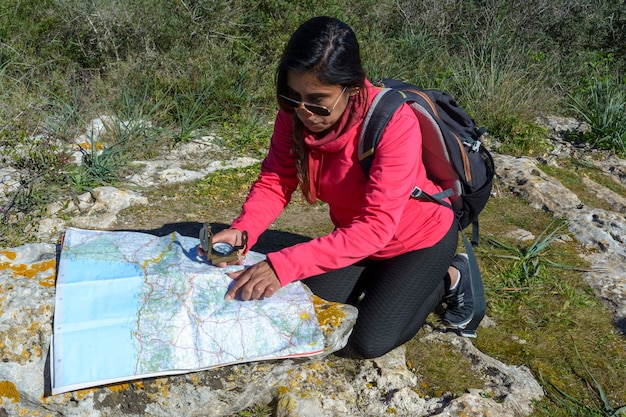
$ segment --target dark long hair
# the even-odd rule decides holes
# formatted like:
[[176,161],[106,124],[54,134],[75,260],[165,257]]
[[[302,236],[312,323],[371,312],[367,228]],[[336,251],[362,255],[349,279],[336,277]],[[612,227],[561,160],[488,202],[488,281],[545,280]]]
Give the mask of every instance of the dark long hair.
[[313,201],[309,193],[308,159],[307,150],[304,144],[303,124],[295,115],[294,108],[282,105],[278,95],[289,95],[289,88],[287,84],[287,72],[304,73],[311,73],[316,76],[318,80],[328,84],[334,84],[344,87],[354,87],[363,88],[365,81],[366,75],[361,63],[360,50],[356,36],[348,25],[337,19],[320,15],[301,24],[291,37],[286,46],[276,72],[276,93],[279,104],[284,111],[293,115],[293,126],[294,138],[293,151],[296,156],[297,170],[302,192],[308,201]]

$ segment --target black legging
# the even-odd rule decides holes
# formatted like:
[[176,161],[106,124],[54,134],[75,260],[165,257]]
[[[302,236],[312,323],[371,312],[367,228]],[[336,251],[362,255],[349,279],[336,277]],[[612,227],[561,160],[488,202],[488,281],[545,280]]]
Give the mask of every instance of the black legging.
[[458,231],[455,223],[448,232],[435,246],[406,253],[389,259],[377,261],[366,260],[351,266],[312,277],[302,281],[317,295],[325,300],[355,305],[358,309],[358,317],[347,345],[340,354],[347,356],[365,358],[373,358],[381,356],[411,339],[420,329],[429,313],[440,303],[444,294],[444,278],[451,263],[457,246]]

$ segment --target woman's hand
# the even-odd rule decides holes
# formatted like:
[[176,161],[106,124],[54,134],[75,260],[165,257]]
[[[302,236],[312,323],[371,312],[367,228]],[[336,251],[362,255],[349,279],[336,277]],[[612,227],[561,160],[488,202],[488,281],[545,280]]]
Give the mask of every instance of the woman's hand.
[[[220,242],[224,242],[229,244],[234,247],[242,244],[243,240],[243,234],[241,230],[236,229],[228,228],[230,229],[225,229],[213,235],[212,242],[215,243]],[[213,265],[219,267],[224,267],[228,265],[239,265],[243,263],[243,256],[240,256],[238,260],[228,263],[224,262]],[[202,257],[206,255],[206,253],[201,246],[198,246],[197,251],[198,255]]]
[[240,298],[245,301],[255,299],[261,299],[265,297],[271,297],[277,290],[281,288],[281,284],[274,270],[267,261],[263,261],[243,270],[227,274],[236,281],[226,294],[225,299],[229,301],[234,299],[240,291]]

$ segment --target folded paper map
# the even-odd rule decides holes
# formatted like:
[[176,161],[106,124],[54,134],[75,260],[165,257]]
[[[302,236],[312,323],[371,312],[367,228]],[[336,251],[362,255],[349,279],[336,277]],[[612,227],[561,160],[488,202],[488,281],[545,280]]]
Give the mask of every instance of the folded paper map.
[[[183,373],[237,363],[320,354],[324,348],[323,338],[308,289],[299,282],[287,285],[268,299],[249,301],[223,301],[231,280],[226,273],[243,267],[216,268],[196,255],[199,240],[174,233],[161,237],[135,232],[91,231],[69,228],[66,232],[58,266],[51,362],[52,394],[140,378]],[[265,258],[260,253],[248,252],[244,265],[249,266]]]

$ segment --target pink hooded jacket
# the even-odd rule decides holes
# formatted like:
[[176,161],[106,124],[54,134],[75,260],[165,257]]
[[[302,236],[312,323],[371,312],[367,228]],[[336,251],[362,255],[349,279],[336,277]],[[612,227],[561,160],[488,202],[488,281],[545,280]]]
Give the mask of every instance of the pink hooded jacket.
[[[268,254],[268,258],[282,285],[353,264],[365,258],[386,259],[409,251],[430,247],[439,241],[451,227],[454,215],[450,209],[435,203],[419,201],[408,197],[415,184],[431,195],[442,190],[428,179],[421,158],[422,139],[417,118],[408,106],[404,105],[395,114],[384,131],[372,162],[369,180],[365,176],[358,159],[358,142],[363,120],[361,113],[348,105],[344,119],[352,118],[349,123],[343,122],[340,131],[318,141],[309,137],[304,138],[309,150],[309,176],[311,183],[312,196],[327,203],[335,230],[327,235]],[[295,162],[295,156],[292,152],[292,117],[281,110],[277,114],[269,152],[262,164],[260,175],[252,187],[240,214],[231,227],[249,232],[248,248],[252,246],[284,209],[298,185]],[[366,80],[363,108],[368,108],[379,90]]]

